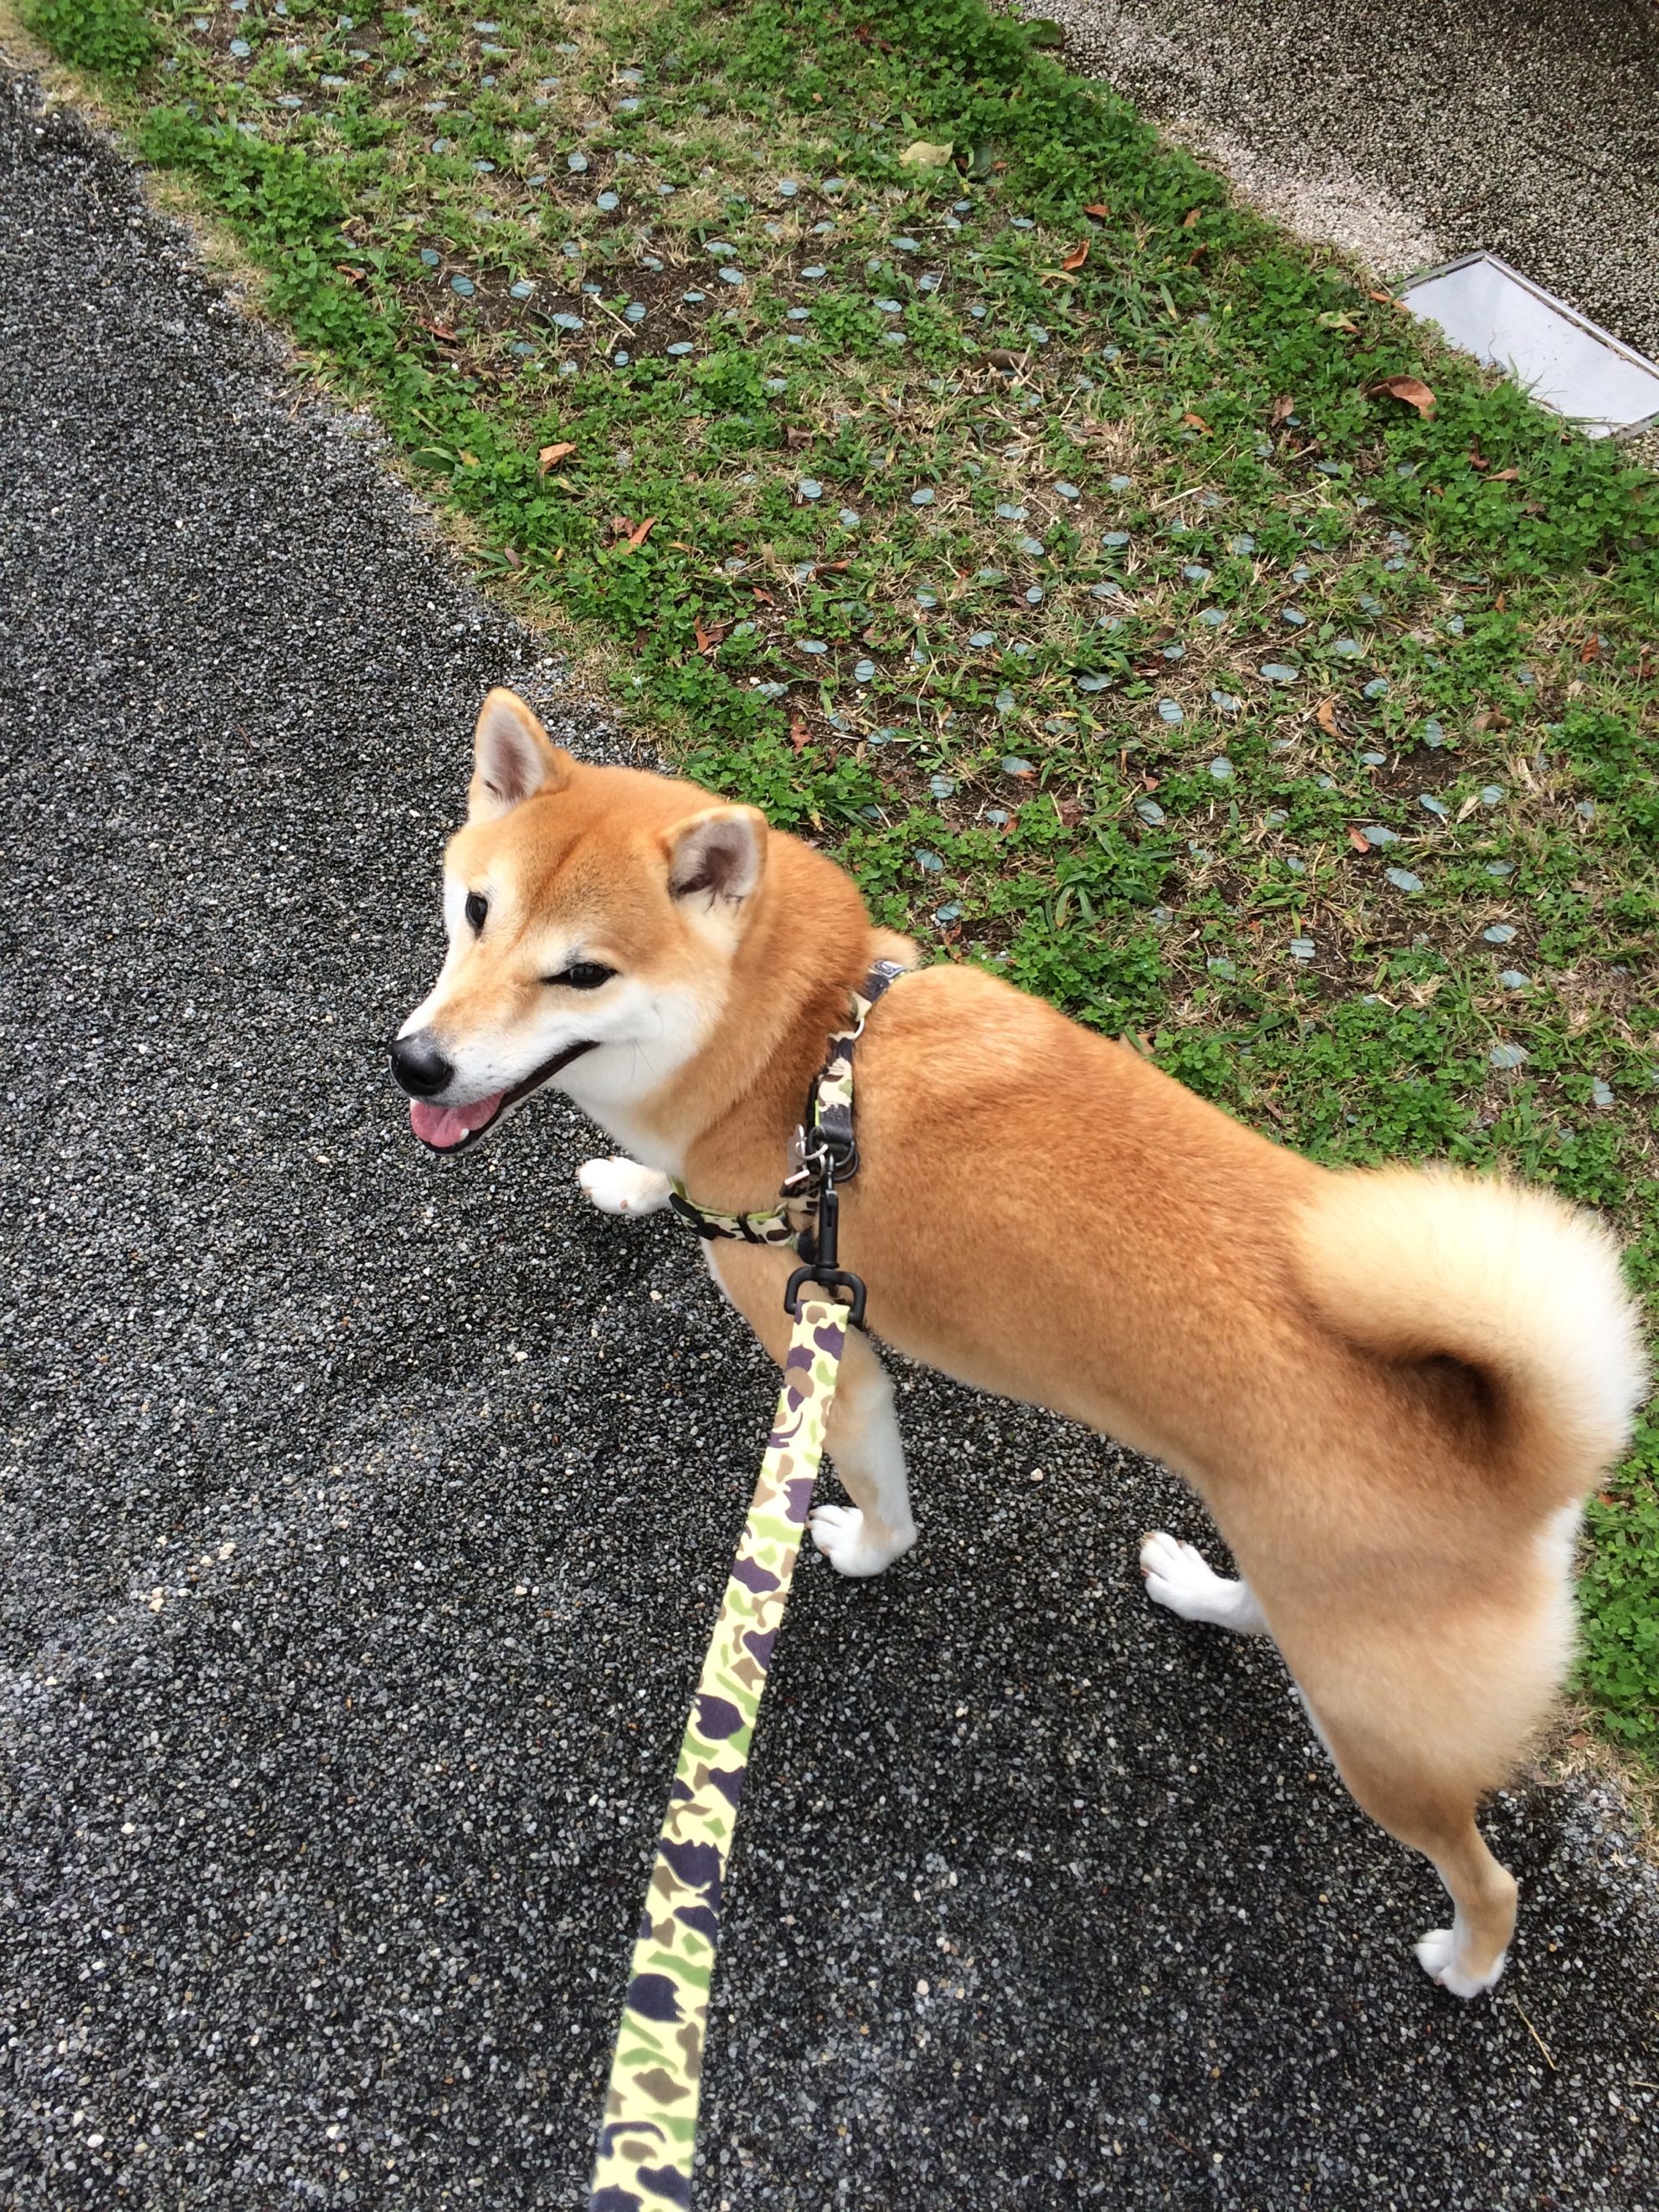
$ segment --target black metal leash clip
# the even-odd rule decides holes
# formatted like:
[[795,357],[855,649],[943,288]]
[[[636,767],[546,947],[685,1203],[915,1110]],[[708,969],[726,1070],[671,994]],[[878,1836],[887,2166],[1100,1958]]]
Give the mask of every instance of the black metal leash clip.
[[863,1328],[867,1288],[861,1278],[838,1267],[839,1194],[836,1186],[837,1174],[844,1180],[857,1170],[857,1150],[851,1139],[836,1139],[817,1130],[817,1148],[807,1162],[817,1187],[812,1230],[812,1259],[792,1273],[785,1294],[785,1310],[795,1317],[803,1289],[807,1284],[845,1298],[849,1325]]

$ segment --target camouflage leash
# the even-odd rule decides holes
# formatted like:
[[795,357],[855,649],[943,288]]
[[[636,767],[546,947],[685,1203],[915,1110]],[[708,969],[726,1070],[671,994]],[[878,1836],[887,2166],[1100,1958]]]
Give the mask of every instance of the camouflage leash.
[[697,2112],[709,1992],[719,1936],[722,1887],[754,1729],[809,1509],[849,1321],[843,1308],[817,1297],[800,1303],[762,1470],[686,1727],[633,1959],[599,2145],[589,2212],[684,2212],[691,2204]]
[[866,1285],[838,1266],[838,1189],[858,1167],[853,1118],[853,1054],[871,1007],[902,971],[896,963],[877,962],[853,1000],[853,1027],[831,1037],[830,1056],[815,1080],[801,1133],[800,1158],[769,1214],[721,1215],[700,1207],[676,1184],[673,1207],[704,1238],[794,1245],[805,1263],[791,1275],[784,1303],[795,1320],[772,1431],[681,1747],[634,1954],[604,2112],[589,2212],[685,2212],[690,2208],[702,2057],[724,1880],[755,1725],[812,1495],[848,1328],[863,1323]]

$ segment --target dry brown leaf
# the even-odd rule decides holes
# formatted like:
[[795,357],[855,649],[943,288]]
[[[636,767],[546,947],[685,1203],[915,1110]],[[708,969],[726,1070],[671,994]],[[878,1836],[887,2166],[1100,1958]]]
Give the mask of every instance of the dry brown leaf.
[[1069,272],[1081,267],[1087,259],[1090,252],[1090,241],[1085,238],[1064,258],[1060,265],[1062,270]]
[[1275,429],[1281,426],[1294,411],[1295,404],[1293,395],[1286,393],[1276,398],[1273,404],[1269,419],[1269,428]]
[[561,460],[575,452],[576,447],[574,441],[566,441],[553,443],[538,449],[538,474],[544,475]]
[[1359,829],[1350,825],[1347,833],[1349,842],[1357,854],[1367,854],[1372,849],[1370,844]]
[[803,751],[810,742],[810,731],[803,718],[797,713],[791,716],[790,728],[792,750],[798,755]]
[[647,518],[636,526],[630,528],[626,518],[617,518],[623,526],[619,535],[625,532],[625,544],[618,550],[629,552],[640,549],[656,526],[658,517],[653,516]]
[[1385,291],[1376,290],[1369,290],[1366,295],[1367,298],[1376,303],[1398,307],[1402,304],[1395,296]]
[[1318,705],[1316,718],[1320,727],[1329,736],[1339,738],[1342,733],[1337,716],[1335,699],[1328,696]]
[[1201,416],[1194,412],[1188,411],[1181,418],[1183,426],[1197,428],[1206,434],[1210,434],[1210,427]]
[[1382,380],[1368,387],[1369,396],[1393,398],[1415,409],[1425,420],[1431,419],[1437,406],[1436,398],[1430,387],[1419,378],[1406,374],[1397,374]]
[[1183,217],[1182,228],[1186,230],[1192,230],[1201,218],[1202,210],[1195,206]]
[[1490,478],[1492,482],[1511,482],[1519,480],[1520,472],[1517,468],[1511,467],[1494,472]]
[[1085,204],[1083,212],[1101,221],[1109,219],[1110,212],[1109,206],[1103,203]]

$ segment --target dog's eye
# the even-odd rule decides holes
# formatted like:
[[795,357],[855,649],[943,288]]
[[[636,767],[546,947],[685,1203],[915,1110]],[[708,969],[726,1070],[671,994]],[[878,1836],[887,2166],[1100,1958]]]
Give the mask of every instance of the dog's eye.
[[575,963],[558,974],[544,979],[548,984],[565,987],[581,991],[595,990],[611,979],[617,971],[602,963],[588,962]]
[[476,934],[481,932],[488,915],[489,904],[487,898],[476,891],[467,895],[464,909],[465,919]]

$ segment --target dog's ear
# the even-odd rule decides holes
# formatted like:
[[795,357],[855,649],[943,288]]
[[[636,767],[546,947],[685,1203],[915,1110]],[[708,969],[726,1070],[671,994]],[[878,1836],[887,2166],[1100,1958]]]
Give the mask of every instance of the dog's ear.
[[670,894],[678,902],[704,897],[710,909],[720,904],[735,908],[750,897],[759,885],[764,871],[768,826],[764,815],[753,807],[731,805],[709,808],[678,823],[664,836]]
[[553,746],[532,709],[511,690],[497,687],[489,693],[479,713],[474,739],[475,769],[469,792],[469,820],[474,823],[495,819],[538,792],[558,789],[568,781],[574,765],[569,755]]

